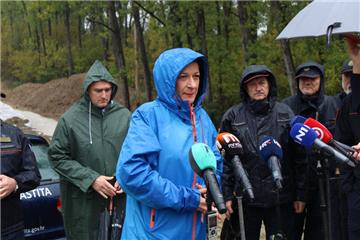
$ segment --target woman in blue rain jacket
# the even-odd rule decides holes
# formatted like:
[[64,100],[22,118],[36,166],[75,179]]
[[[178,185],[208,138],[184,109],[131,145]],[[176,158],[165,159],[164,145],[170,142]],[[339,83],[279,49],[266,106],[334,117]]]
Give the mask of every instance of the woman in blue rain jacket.
[[203,55],[186,48],[177,48],[164,51],[156,61],[153,70],[154,81],[158,95],[155,100],[142,105],[133,113],[129,130],[120,154],[116,172],[116,176],[127,195],[126,217],[122,234],[122,239],[206,239],[206,220],[203,214],[206,210],[206,203],[202,194],[204,190],[200,185],[204,186],[203,180],[193,172],[189,162],[189,151],[192,145],[197,142],[206,143],[213,151],[217,160],[216,176],[221,176],[222,168],[222,158],[215,144],[217,133],[211,120],[201,105],[208,83],[207,75],[208,69],[207,60]]

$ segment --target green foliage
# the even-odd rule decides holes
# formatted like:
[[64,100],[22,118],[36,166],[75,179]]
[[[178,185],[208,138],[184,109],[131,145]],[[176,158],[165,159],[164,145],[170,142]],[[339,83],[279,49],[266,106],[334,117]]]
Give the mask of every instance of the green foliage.
[[[203,43],[199,33],[199,13],[202,9],[205,15],[206,39],[213,101],[205,100],[205,107],[216,124],[218,124],[225,110],[231,106],[240,102],[239,89],[239,81],[241,73],[246,66],[244,62],[245,53],[242,47],[242,35],[240,23],[236,1],[138,1],[145,45],[150,69],[161,52],[171,47],[189,47],[199,51]],[[67,60],[66,33],[64,23],[64,1],[1,1],[1,70],[2,80],[18,84],[26,82],[44,82],[67,75]],[[258,34],[245,50],[250,54],[249,64],[265,64],[271,69],[277,78],[278,98],[280,100],[290,95],[290,91],[284,63],[282,50],[275,38],[291,19],[310,2],[303,1],[254,1],[244,2],[239,3],[244,4],[247,14],[245,27]],[[103,61],[116,78],[120,78],[116,65],[112,47],[111,33],[107,13],[107,2],[99,1],[69,1],[70,13],[70,30],[74,68],[76,73],[86,72],[95,59]],[[348,57],[343,39],[334,36],[330,49],[326,48],[324,37],[292,40],[290,44],[295,67],[308,60],[314,60],[324,64],[326,71],[326,93],[332,95],[340,91],[340,70],[342,62]],[[121,7],[117,4],[118,18],[122,20],[122,39],[126,65],[125,71],[128,77],[130,89],[135,89],[135,77],[138,76],[140,84],[137,96],[142,96],[144,101],[145,86],[141,63],[136,63],[136,55],[133,19],[131,12],[131,1],[121,1]]]

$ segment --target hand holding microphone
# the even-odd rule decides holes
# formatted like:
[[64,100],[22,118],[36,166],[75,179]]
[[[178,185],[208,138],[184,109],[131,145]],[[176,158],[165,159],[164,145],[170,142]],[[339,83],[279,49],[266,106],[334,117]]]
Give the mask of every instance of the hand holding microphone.
[[248,194],[250,198],[250,199],[254,199],[254,195],[253,190],[247,175],[240,160],[239,156],[243,154],[243,149],[241,144],[237,137],[232,134],[225,132],[218,134],[216,142],[219,149],[220,150],[225,150],[226,154],[230,156],[232,156],[231,161],[235,178],[237,182],[240,182]]
[[189,161],[192,168],[196,174],[203,178],[206,184],[208,192],[212,198],[215,203],[216,207],[221,214],[225,213],[226,209],[223,197],[220,190],[215,174],[216,168],[216,159],[214,154],[211,150],[206,144],[202,143],[195,143],[191,148],[189,152]]

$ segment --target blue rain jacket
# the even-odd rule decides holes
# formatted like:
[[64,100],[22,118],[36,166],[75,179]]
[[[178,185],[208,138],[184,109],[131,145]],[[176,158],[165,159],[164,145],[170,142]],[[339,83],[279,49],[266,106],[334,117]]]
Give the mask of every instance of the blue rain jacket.
[[[195,182],[204,185],[203,180],[193,172],[189,162],[189,151],[194,142],[194,130],[190,115],[193,111],[195,117],[196,135],[197,142],[202,142],[208,144],[215,154],[217,161],[217,169],[216,173],[219,181],[222,171],[222,158],[216,147],[216,140],[217,132],[211,120],[201,105],[201,101],[205,94],[207,86],[207,61],[204,56],[189,49],[181,48],[164,51],[155,62],[153,73],[158,96],[156,100],[143,104],[133,113],[129,129],[120,154],[116,172],[116,176],[127,195],[126,216],[121,239],[187,239],[206,239],[206,220],[197,209],[200,201],[200,192],[195,186]],[[196,60],[200,64],[201,77],[198,95],[192,112],[187,101],[182,101],[176,94],[176,78],[186,66]]]

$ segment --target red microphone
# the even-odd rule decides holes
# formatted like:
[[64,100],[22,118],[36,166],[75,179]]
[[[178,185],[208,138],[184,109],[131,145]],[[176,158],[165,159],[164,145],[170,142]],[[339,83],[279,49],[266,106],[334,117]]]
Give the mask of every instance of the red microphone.
[[329,144],[333,137],[331,133],[326,127],[316,120],[312,118],[307,118],[304,123],[306,125],[313,129],[318,135],[318,138],[324,142],[325,143]]
[[309,118],[305,120],[304,124],[308,126],[314,130],[318,135],[318,138],[324,142],[324,143],[328,144],[352,160],[356,162],[354,158],[352,156],[353,153],[357,152],[355,149],[342,143],[335,140],[332,135],[330,131],[322,124],[316,120],[312,118]]

